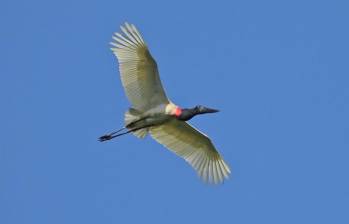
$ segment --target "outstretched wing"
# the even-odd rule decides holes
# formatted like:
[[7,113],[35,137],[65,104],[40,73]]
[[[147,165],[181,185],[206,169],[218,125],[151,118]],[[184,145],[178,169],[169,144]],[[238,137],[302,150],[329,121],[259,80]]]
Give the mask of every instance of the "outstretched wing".
[[185,122],[174,119],[160,126],[155,126],[150,129],[151,136],[157,141],[187,161],[197,172],[200,177],[206,182],[215,183],[215,184],[223,182],[226,177],[230,174],[230,170],[227,164],[223,160],[208,137]]
[[125,23],[125,25],[120,27],[124,34],[115,33],[113,37],[114,42],[110,42],[113,46],[112,50],[118,59],[122,83],[128,98],[134,108],[140,111],[145,111],[151,108],[153,108],[161,104],[165,104],[169,103],[160,80],[156,62],[152,57],[141,35],[134,25]]

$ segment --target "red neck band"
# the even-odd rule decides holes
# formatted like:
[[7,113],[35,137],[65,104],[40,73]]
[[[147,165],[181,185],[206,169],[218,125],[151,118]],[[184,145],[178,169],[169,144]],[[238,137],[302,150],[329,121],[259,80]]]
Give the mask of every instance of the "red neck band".
[[182,111],[182,110],[180,107],[176,107],[175,112],[175,116],[178,117],[181,115]]

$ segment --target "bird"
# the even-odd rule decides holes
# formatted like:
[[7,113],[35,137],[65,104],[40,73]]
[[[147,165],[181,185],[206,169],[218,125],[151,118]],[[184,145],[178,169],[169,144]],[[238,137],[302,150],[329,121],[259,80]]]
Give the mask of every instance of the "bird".
[[187,122],[195,116],[208,113],[216,113],[218,110],[199,105],[192,108],[182,108],[170,101],[165,92],[159,76],[158,66],[151,54],[141,34],[135,26],[126,22],[125,24],[120,26],[122,33],[117,32],[113,34],[111,45],[111,50],[118,60],[119,64],[119,70],[123,87],[131,106],[125,113],[124,118],[124,127],[118,130],[100,137],[99,141],[103,142],[130,133],[139,138],[145,138],[149,133],[152,138],[177,155],[181,157],[195,169],[199,177],[206,183],[215,184],[223,183],[229,176],[231,172],[229,167],[217,150],[208,136],[195,128]]

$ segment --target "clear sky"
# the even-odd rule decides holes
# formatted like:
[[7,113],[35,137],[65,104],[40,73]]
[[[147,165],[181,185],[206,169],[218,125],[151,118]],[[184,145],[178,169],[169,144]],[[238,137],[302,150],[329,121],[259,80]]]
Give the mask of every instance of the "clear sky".
[[[0,124],[0,224],[153,223],[252,223],[337,223],[349,223],[349,118],[349,56],[348,1],[279,1],[275,0],[213,1],[121,1],[62,0],[58,1],[29,1],[3,0],[0,5],[0,78]],[[126,21],[133,23],[139,28],[159,66],[162,81],[171,100],[182,107],[189,107],[199,104],[220,109],[220,113],[197,117],[191,123],[210,136],[218,149],[232,169],[232,177],[221,186],[213,186],[202,183],[190,166],[150,138],[142,140],[130,135],[105,143],[97,142],[98,137],[123,125],[123,115],[129,106],[121,85],[116,60],[109,49],[112,34]]]

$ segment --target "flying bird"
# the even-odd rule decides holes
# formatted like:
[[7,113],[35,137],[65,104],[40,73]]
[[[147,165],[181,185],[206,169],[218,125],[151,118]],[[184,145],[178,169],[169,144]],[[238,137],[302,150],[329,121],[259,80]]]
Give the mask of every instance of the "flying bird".
[[131,133],[140,138],[144,138],[149,133],[152,138],[188,162],[197,172],[200,177],[206,182],[218,184],[227,179],[230,173],[229,167],[222,158],[207,135],[204,134],[186,122],[195,116],[201,114],[218,112],[218,110],[199,105],[192,108],[182,108],[176,105],[168,99],[160,80],[157,64],[153,57],[152,57],[144,40],[137,28],[132,24],[125,23],[121,28],[123,34],[117,33],[113,34],[112,50],[119,62],[119,69],[122,83],[128,99],[133,106],[125,113],[124,122],[124,127],[114,132],[104,135],[99,138],[100,141],[106,141],[125,134]]

